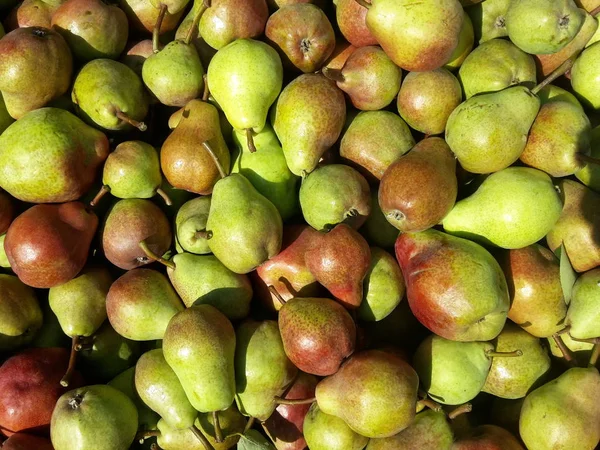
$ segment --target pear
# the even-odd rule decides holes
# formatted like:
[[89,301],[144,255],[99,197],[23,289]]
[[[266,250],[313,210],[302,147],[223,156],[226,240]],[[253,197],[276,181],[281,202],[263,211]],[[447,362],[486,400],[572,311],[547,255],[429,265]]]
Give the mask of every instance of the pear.
[[465,9],[465,11],[470,17],[473,23],[475,38],[479,44],[480,44],[492,39],[504,37],[508,35],[506,28],[506,22],[505,17],[512,0],[488,0],[484,2],[477,3]]
[[600,65],[599,60],[600,50],[600,46],[597,42],[584,50],[576,60],[571,70],[571,84],[574,91],[585,106],[595,110],[600,109],[600,98],[599,89],[600,83],[597,75]]
[[78,74],[75,80],[72,92],[72,101],[77,105],[80,116],[88,122],[108,130],[121,130],[134,126],[142,131],[146,130],[146,125],[141,122],[145,117],[148,111],[148,100],[140,78],[127,66],[119,62],[108,59],[97,59],[86,64]]
[[[52,17],[65,0],[24,0],[23,2],[19,2],[6,16],[4,21],[5,23],[4,27],[10,31],[18,28],[37,27],[50,29]],[[0,34],[2,37],[5,33],[3,28]],[[2,9],[6,8],[5,5]]]
[[281,395],[286,387],[292,382],[297,372],[297,368],[291,362],[286,355],[277,322],[268,320],[260,322],[250,319],[242,323],[236,330],[236,346],[235,363],[236,385],[236,402],[242,414],[253,417],[263,422],[269,418],[277,406],[275,397]]
[[369,30],[366,24],[366,18],[368,11],[367,7],[354,0],[333,0],[336,10],[336,20],[340,31],[346,40],[355,47],[361,47],[371,45],[377,45],[378,43]]
[[558,221],[545,237],[550,250],[555,251],[563,244],[573,269],[578,272],[585,272],[600,265],[600,244],[597,238],[597,228],[600,221],[600,195],[575,181],[565,179],[558,182],[558,187],[564,200],[564,206]]
[[19,119],[31,111],[41,108],[66,92],[70,86],[72,70],[72,57],[68,46],[64,39],[55,31],[39,27],[27,27],[14,30],[3,37],[0,43],[0,52],[3,56],[0,62],[0,91],[3,97],[6,108],[12,118]]
[[6,105],[2,96],[1,91],[0,94],[0,134],[2,134],[7,127],[14,122],[14,120],[10,115],[7,110]]
[[[70,391],[64,394],[59,398],[52,415],[51,426],[51,441],[55,450],[84,450],[90,448],[101,450],[128,450],[133,441],[137,431],[138,415],[135,405],[126,395],[111,386],[101,385],[92,385]],[[73,439],[73,433],[76,433],[77,439]]]
[[[97,171],[109,154],[109,145],[107,137],[101,132],[87,125],[78,118],[67,111],[56,108],[42,108],[31,112],[7,128],[0,137],[0,186],[14,197],[22,201],[40,203],[68,202],[80,198],[93,184]],[[44,158],[39,158],[39,148],[44,148]]]
[[303,426],[306,443],[311,450],[362,450],[370,440],[366,437],[362,436],[351,429],[342,419],[330,414],[326,414],[321,410],[317,404],[313,404],[305,417]]
[[575,448],[583,450],[594,450],[600,441],[600,430],[597,425],[600,419],[600,406],[596,400],[600,392],[600,375],[595,367],[587,368],[571,368],[554,380],[535,390],[526,397],[521,412],[519,426],[521,438],[529,450],[539,450],[553,448]]
[[426,327],[441,337],[458,341],[484,341],[493,339],[500,333],[505,323],[509,306],[509,295],[505,277],[499,265],[489,252],[474,242],[431,229],[417,233],[404,233],[399,236],[395,246],[396,256],[405,279],[407,290],[407,298],[411,309],[417,319]]
[[343,92],[336,87],[335,83],[318,74],[303,74],[288,84],[279,97],[273,111],[273,127],[281,143],[288,166],[295,175],[301,176],[314,170],[325,152],[335,143],[341,134],[344,125],[346,114],[346,106]]
[[10,263],[8,260],[4,247],[4,243],[6,235],[7,234],[4,234],[0,235],[0,268],[10,268]]
[[539,170],[521,167],[511,167],[489,175],[471,196],[458,202],[443,221],[444,230],[450,233],[509,249],[523,248],[540,240],[553,228],[561,215],[562,203],[549,176]]
[[578,8],[573,0],[516,0],[511,3],[506,15],[506,27],[510,40],[525,52],[532,54],[549,54],[557,52],[567,45],[575,36],[581,28],[585,18],[584,11]]
[[318,168],[305,177],[300,188],[299,197],[300,204],[304,218],[309,225],[318,230],[323,231],[329,230],[341,223],[347,223],[357,229],[363,224],[370,212],[371,204],[369,185],[365,178],[356,170],[348,166],[340,164],[330,164]]
[[178,312],[184,309],[184,306],[168,280],[162,273],[148,269],[141,268],[128,271],[119,278],[111,285],[106,298],[106,310],[110,323],[119,334],[128,339],[139,341],[162,339],[170,319]]
[[233,403],[235,393],[234,356],[236,343],[234,330],[228,318],[211,305],[195,305],[175,315],[169,323],[163,339],[164,358],[177,375],[192,406],[200,412],[211,412],[224,410]]
[[514,86],[498,92],[480,94],[469,99],[458,106],[449,117],[446,126],[446,141],[456,156],[463,168],[472,173],[491,173],[508,167],[519,158],[526,144],[528,133],[540,108],[540,101],[529,89],[523,86]]
[[356,432],[363,436],[374,438],[382,438],[394,435],[406,428],[414,421],[419,380],[417,374],[411,366],[395,353],[379,350],[368,350],[353,355],[335,374],[324,379],[316,387],[316,399],[319,407],[324,413],[334,415],[342,419]]
[[182,40],[175,40],[167,44],[163,49],[147,58],[142,67],[142,79],[149,91],[164,105],[181,107],[202,94],[204,87],[203,77],[205,72],[197,51],[194,46]]
[[206,254],[211,252],[204,234],[210,206],[210,196],[204,196],[195,198],[184,203],[178,210],[175,219],[174,229],[176,237],[175,242],[177,253],[187,252],[197,254]]
[[[456,162],[447,144],[440,138],[434,137],[422,140],[407,154],[401,157],[388,168],[381,179],[378,196],[379,205],[388,222],[402,232],[412,232],[421,231],[432,227],[437,224],[448,214],[455,204],[457,193]],[[405,183],[408,179],[421,179],[419,184]]]
[[463,21],[464,12],[458,0],[444,0],[435,4],[431,3],[424,3],[417,0],[373,0],[368,12],[366,19],[367,26],[382,48],[400,68],[410,71],[424,71],[437,69],[448,62],[458,44],[459,35]]
[[230,270],[236,273],[243,274],[251,271],[268,259],[274,256],[280,251],[282,240],[282,220],[276,208],[270,201],[260,194],[242,174],[232,174],[218,181],[213,190],[209,215],[206,228],[210,236],[208,244],[215,256]]
[[467,99],[479,93],[497,92],[514,85],[523,85],[533,89],[536,82],[536,66],[533,58],[509,41],[502,39],[492,39],[481,44],[467,56],[459,71],[459,79],[462,85]]
[[358,309],[358,317],[363,320],[368,321],[378,321],[384,319],[393,311],[403,298],[406,289],[402,273],[394,257],[384,250],[376,247],[371,247],[371,263],[363,283],[363,299]]
[[297,188],[299,179],[288,168],[283,151],[275,133],[268,123],[261,131],[253,136],[253,140],[256,151],[252,152],[249,147],[245,132],[234,130],[232,135],[236,150],[233,163],[232,173],[240,173],[247,178],[258,191],[275,205],[278,210],[283,221],[287,220],[297,212],[298,206],[298,197]]
[[472,429],[465,435],[460,437],[452,446],[452,450],[470,450],[491,449],[514,450],[525,450],[521,443],[516,437],[506,430],[500,427],[493,425],[481,425]]
[[410,72],[405,78],[400,89],[397,101],[398,110],[402,118],[407,122],[410,127],[427,135],[436,135],[444,132],[448,118],[454,109],[461,103],[462,97],[461,87],[455,76],[446,69],[440,68],[435,70],[423,72]]
[[378,200],[378,189],[374,188],[371,192],[371,212],[362,226],[359,231],[365,238],[369,244],[387,249],[392,249],[399,234],[399,230],[390,223],[388,222],[386,217],[381,210]]
[[42,325],[43,318],[41,309],[36,297],[34,290],[20,281],[17,277],[12,275],[0,274],[0,351],[11,349],[32,340],[36,333]]
[[122,63],[126,65],[136,73],[141,80],[142,76],[142,69],[144,61],[153,54],[152,43],[151,39],[145,39],[135,43],[131,43],[127,46],[119,60]]
[[600,337],[600,331],[597,304],[600,298],[600,269],[594,269],[583,274],[578,278],[573,287],[572,297],[569,306],[566,318],[566,323],[569,327],[569,332],[572,337],[578,339],[587,339]]
[[448,70],[453,71],[459,68],[472,50],[474,45],[474,33],[472,21],[468,15],[464,13],[461,29],[458,38],[458,44],[452,53],[448,62],[442,67]]
[[20,432],[12,435],[5,441],[3,443],[3,450],[25,450],[30,448],[34,448],[37,450],[53,450],[51,442],[48,438]]
[[[160,9],[156,8],[149,0],[119,0],[119,7],[126,13],[132,32],[137,31],[143,34],[153,33],[158,18],[160,14]],[[159,32],[163,34],[176,29],[185,11],[183,8],[179,12],[172,14],[165,14]]]
[[340,143],[340,155],[346,162],[361,172],[369,181],[380,180],[384,172],[390,165],[414,146],[415,141],[406,123],[397,115],[388,111],[365,111],[358,114],[353,118],[344,133]]
[[[577,341],[572,338],[568,332],[560,335],[561,340],[566,348],[573,356],[576,363],[581,366],[584,366],[588,364],[592,355],[594,344],[587,342]],[[556,340],[552,338],[548,338],[547,343],[550,351],[553,357],[562,361],[568,364],[570,364],[566,359],[562,348],[557,345]]]
[[211,94],[224,112],[229,122],[238,130],[248,130],[249,136],[254,132],[260,132],[265,126],[269,109],[281,91],[283,76],[283,70],[280,57],[274,49],[265,43],[250,39],[238,39],[220,49],[213,58],[208,68],[207,76],[208,84]]
[[[577,171],[575,175],[579,181],[591,189],[600,193],[600,166],[591,162],[584,166],[581,170]],[[590,157],[600,159],[600,126],[597,126],[591,130],[590,137],[591,152]]]

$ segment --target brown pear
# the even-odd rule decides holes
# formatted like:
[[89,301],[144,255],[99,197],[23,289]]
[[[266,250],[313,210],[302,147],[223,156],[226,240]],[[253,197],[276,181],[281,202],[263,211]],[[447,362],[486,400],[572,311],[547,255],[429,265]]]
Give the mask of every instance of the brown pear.
[[453,207],[456,200],[457,192],[456,161],[450,149],[442,138],[432,137],[419,142],[410,152],[402,157],[389,167],[382,177],[378,196],[381,209],[388,221],[402,232],[418,232],[432,227],[439,223]]
[[5,252],[12,269],[22,282],[35,288],[48,288],[62,284],[72,279],[78,274],[85,264],[92,239],[97,229],[98,219],[94,213],[87,210],[84,204],[79,202],[36,205],[25,211],[13,221],[6,235],[4,245]]
[[584,272],[594,268],[600,266],[600,240],[598,233],[600,226],[600,195],[574,180],[562,180],[557,184],[564,201],[564,205],[560,218],[546,237],[549,248],[554,251],[563,244],[572,266],[578,272]]
[[379,44],[373,36],[366,25],[366,18],[368,9],[355,0],[333,0],[336,7],[336,18],[339,29],[348,42],[356,47],[360,47]]
[[[229,173],[230,161],[229,151],[222,135],[218,110],[212,104],[199,100],[192,100],[183,108],[175,113],[176,117],[172,122],[177,124],[163,144],[161,151],[161,168],[168,181],[176,188],[202,195],[210,194],[216,182],[223,176]],[[213,156],[217,158],[225,173],[221,174]]]

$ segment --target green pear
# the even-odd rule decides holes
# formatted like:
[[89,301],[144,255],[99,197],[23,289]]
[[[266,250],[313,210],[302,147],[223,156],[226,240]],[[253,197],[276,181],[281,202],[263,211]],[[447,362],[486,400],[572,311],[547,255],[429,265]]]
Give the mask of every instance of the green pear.
[[[582,169],[575,173],[575,175],[579,181],[591,189],[600,193],[600,165],[592,163],[588,163]],[[593,158],[600,159],[600,126],[597,126],[591,130],[590,137],[590,141],[591,151],[590,156]]]
[[600,68],[600,43],[597,42],[584,50],[576,60],[571,70],[571,84],[573,89],[584,105],[592,109],[600,110],[600,82],[597,75]]
[[42,326],[43,316],[34,290],[20,281],[16,276],[4,274],[0,274],[0,351],[8,350],[27,343],[33,339],[37,331]]
[[288,166],[295,175],[302,176],[313,171],[317,166],[322,156],[338,139],[343,129],[346,117],[346,105],[343,92],[331,81],[319,74],[303,74],[296,78],[285,87],[278,99],[275,107],[272,111],[272,121],[273,127],[281,143]]
[[318,168],[305,177],[300,188],[299,198],[303,216],[307,223],[317,230],[323,231],[331,229],[341,223],[347,223],[354,228],[359,228],[365,221],[371,210],[371,202],[369,185],[365,178],[356,170],[348,166],[340,164],[330,164]]
[[487,355],[494,350],[494,346],[489,342],[461,342],[448,340],[436,335],[430,335],[418,347],[413,357],[413,365],[418,374],[422,387],[432,399],[442,404],[457,405],[465,403],[476,397],[483,388],[493,359]]
[[540,240],[553,228],[561,215],[562,203],[550,177],[545,173],[535,169],[520,167],[510,167],[488,176],[473,195],[458,202],[442,222],[446,232],[488,243],[504,248],[511,249],[523,248]]
[[242,174],[232,174],[218,181],[214,186],[209,215],[206,227],[209,234],[208,245],[216,257],[229,269],[236,273],[243,274],[250,272],[265,261],[274,256],[280,251],[283,231],[281,217],[277,209],[268,199],[261,195]]
[[189,428],[193,426],[198,413],[190,403],[176,374],[166,361],[162,349],[153,349],[140,356],[135,368],[135,388],[143,402],[154,411],[171,427],[177,429]]
[[285,388],[290,384],[297,373],[297,369],[288,358],[284,350],[283,344],[277,322],[269,320],[260,322],[253,320],[247,320],[236,329],[236,346],[235,363],[236,385],[236,402],[241,412],[245,415],[256,418],[262,422],[269,418],[277,406],[274,397],[282,395]]
[[482,43],[492,39],[504,37],[508,35],[506,28],[506,24],[505,17],[512,0],[487,0],[484,2],[480,2],[465,9],[465,11],[472,19],[475,37],[478,43]]
[[381,247],[387,249],[392,249],[399,234],[399,230],[389,223],[387,219],[381,210],[378,200],[378,189],[376,188],[371,190],[371,211],[363,225],[358,231],[363,235],[370,245]]
[[414,421],[419,380],[415,370],[397,354],[381,350],[367,350],[355,354],[334,374],[321,381],[316,388],[316,399],[320,409],[325,413],[334,415],[342,419],[356,432],[363,436],[374,438],[389,437],[408,427]]
[[[573,356],[577,364],[582,367],[588,364],[594,347],[594,344],[587,342],[575,341],[567,332],[559,336],[564,344],[564,345]],[[564,352],[557,344],[554,338],[548,338],[547,341],[548,346],[553,357],[566,362]]]
[[527,88],[523,86],[513,86],[498,92],[481,94],[470,98],[458,106],[449,117],[446,127],[446,141],[456,156],[463,168],[472,173],[491,173],[508,167],[518,159],[526,145],[527,136],[540,107],[540,100]]
[[96,450],[128,450],[133,442],[137,431],[138,423],[138,415],[135,405],[125,394],[111,386],[103,385],[91,385],[67,392],[59,398],[52,414],[50,430],[52,444],[55,450],[86,450],[92,448]]
[[134,71],[124,64],[110,59],[96,59],[86,64],[76,76],[72,91],[72,102],[77,105],[79,115],[90,124],[98,126],[107,130],[121,130],[134,126],[144,132],[146,125],[140,122],[147,116],[149,105],[148,98],[143,86],[142,81]]
[[562,102],[566,102],[570,103],[574,106],[578,107],[582,112],[583,110],[581,104],[574,95],[570,92],[564,89],[554,85],[550,84],[543,87],[537,94],[540,99],[542,105],[553,102],[557,101]]
[[589,271],[583,274],[578,278],[573,287],[572,296],[567,313],[566,324],[570,326],[569,333],[573,338],[582,339],[586,339],[600,337],[600,321],[598,305],[600,301],[600,267]]
[[0,236],[0,268],[5,268],[9,269],[11,266],[5,251],[4,248],[4,243],[6,235],[6,233],[1,235]]
[[207,81],[211,94],[224,112],[229,122],[238,130],[251,130],[248,132],[260,132],[265,126],[269,109],[281,91],[283,81],[283,70],[281,60],[276,51],[266,43],[250,39],[238,39],[220,49],[210,62],[207,74]]
[[510,40],[525,52],[532,54],[548,54],[555,53],[567,45],[575,36],[583,24],[585,17],[584,10],[578,8],[573,0],[513,0],[506,14],[506,27]]
[[459,79],[462,85],[467,99],[477,94],[482,93],[496,92],[514,85],[524,85],[532,89],[536,83],[536,67],[533,57],[520,49],[509,41],[502,39],[492,39],[481,44],[467,56],[459,71]]
[[522,351],[522,357],[511,358],[507,357],[493,358],[491,367],[484,385],[482,391],[502,398],[513,399],[525,397],[532,387],[536,387],[550,368],[551,361],[547,350],[538,339],[511,322],[507,322],[504,328],[495,340],[495,348],[497,352],[511,352],[517,350]]
[[[29,113],[6,129],[0,136],[0,186],[14,197],[22,201],[40,203],[66,202],[79,199],[93,184],[97,171],[109,153],[109,145],[107,137],[101,132],[89,126],[68,111],[56,108],[42,108]],[[44,158],[39,157],[39,148],[43,149]]]
[[529,450],[564,449],[594,450],[600,441],[600,429],[597,425],[600,421],[600,405],[597,401],[600,391],[600,375],[595,367],[587,368],[571,368],[554,380],[535,390],[526,397],[522,407],[519,423],[520,436]]
[[9,114],[7,109],[3,98],[1,92],[0,95],[0,136],[4,131],[10,124],[14,122],[14,120]]
[[404,279],[401,271],[395,258],[386,251],[376,247],[371,247],[371,264],[363,282],[363,300],[358,309],[358,317],[363,320],[368,321],[379,321],[385,318],[393,311],[403,298],[406,290]]
[[[46,301],[40,304],[43,316],[43,321],[41,327],[36,331],[34,336],[30,336],[24,335],[21,339],[30,342],[31,347],[38,348],[44,348],[61,347],[68,348],[73,342],[65,335],[56,316],[51,309],[48,302]],[[2,345],[0,342],[0,348]]]
[[473,48],[475,39],[473,26],[471,18],[466,14],[464,14],[461,29],[458,38],[458,44],[450,56],[450,58],[446,64],[442,68],[452,71],[459,68]]
[[210,207],[211,196],[201,196],[188,201],[179,208],[175,217],[175,224],[174,228],[175,234],[175,245],[178,253],[188,252],[195,254],[206,254],[211,252],[204,232],[205,231]]
[[199,412],[211,412],[224,410],[233,404],[235,393],[234,358],[236,342],[234,329],[227,317],[210,305],[195,305],[174,316],[170,322],[163,339],[163,350],[165,359],[177,375],[192,406]]
[[204,68],[195,47],[181,40],[173,40],[160,51],[148,57],[145,61],[142,68],[142,79],[149,91],[164,105],[183,107],[190,101],[201,96],[204,88]]
[[320,410],[319,406],[315,403],[310,408],[303,421],[303,432],[306,443],[311,450],[363,450],[369,441],[367,437],[362,436],[354,431],[340,418],[333,415],[327,414]]
[[298,195],[297,188],[299,178],[292,173],[288,167],[283,151],[275,133],[268,123],[261,131],[253,136],[253,140],[256,151],[252,152],[248,146],[248,142],[245,132],[234,129],[232,136],[237,151],[233,155],[232,173],[240,173],[247,178],[258,191],[275,205],[284,221],[295,215],[298,209]]

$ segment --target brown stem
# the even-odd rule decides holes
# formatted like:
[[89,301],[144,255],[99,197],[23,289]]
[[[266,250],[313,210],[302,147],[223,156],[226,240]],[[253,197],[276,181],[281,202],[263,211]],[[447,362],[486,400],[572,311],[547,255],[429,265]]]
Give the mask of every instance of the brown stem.
[[600,15],[600,5],[598,6],[590,12],[590,15],[594,17]]
[[194,17],[193,21],[184,41],[188,46],[193,38],[194,32],[194,30],[198,30],[198,25],[201,18],[204,13],[208,7],[206,6],[206,2],[204,2]]
[[255,153],[257,149],[256,148],[254,142],[253,136],[253,132],[251,128],[247,128],[249,129],[246,129],[246,135],[247,143],[249,150],[251,153]]
[[246,424],[242,434],[246,434],[252,427],[255,421],[255,417],[251,416],[248,420]]
[[557,335],[561,335],[566,333],[570,331],[570,325],[567,325],[566,327],[560,330],[555,333]]
[[291,405],[301,405],[310,404],[315,403],[316,399],[315,397],[300,399],[287,399],[280,397],[275,396],[277,397],[274,398],[276,404]]
[[368,9],[371,7],[371,4],[369,3],[365,0],[355,0],[359,5]]
[[595,158],[591,156],[580,153],[577,154],[577,155],[580,160],[584,162],[589,164],[600,165],[600,160],[599,158]]
[[95,207],[98,203],[106,194],[110,192],[110,187],[106,185],[103,185],[100,189],[99,191],[90,203],[90,206]]
[[213,418],[213,424],[215,432],[215,439],[217,443],[222,443],[224,439],[223,438],[222,430],[220,424],[219,418],[218,411],[214,411],[212,412]]
[[600,356],[600,343],[599,345],[598,343],[594,345],[590,358],[589,363],[590,366],[595,366]]
[[573,366],[575,366],[575,359],[572,353],[564,343],[560,335],[556,334],[555,333],[552,337],[558,347],[563,355],[564,358],[568,365]]
[[153,437],[157,437],[161,435],[161,433],[157,430],[141,430],[136,434],[135,441],[137,441],[141,444],[147,439]]
[[202,230],[198,230],[200,231],[196,231],[195,236],[196,239],[206,239],[208,240],[212,238],[212,232],[210,231]]
[[418,400],[417,403],[434,411],[441,411],[442,409],[441,405],[428,398],[423,398],[425,399]]
[[210,94],[210,92],[207,80],[207,73],[203,74],[203,78],[204,88],[202,97],[202,101],[207,102],[209,98]]
[[221,164],[213,150],[208,141],[206,141],[201,144],[208,153],[213,160],[215,165],[217,168],[219,172],[221,178],[225,178],[227,176]]
[[523,353],[521,350],[517,350],[510,352],[499,352],[491,350],[487,350],[485,353],[488,358],[501,357],[519,357],[523,355]]
[[577,55],[575,54],[570,57],[566,60],[557,68],[545,79],[531,90],[534,95],[538,95],[539,91],[559,77],[565,74],[569,70],[570,70],[574,63]]
[[470,403],[466,403],[464,404],[459,406],[455,408],[448,414],[448,419],[453,420],[457,417],[461,415],[472,411],[472,404]]
[[204,434],[194,425],[190,428],[190,429],[197,439],[202,443],[206,450],[214,450],[214,448],[210,443]]
[[153,52],[158,54],[160,44],[159,39],[161,26],[165,16],[167,12],[167,4],[161,4],[159,14],[155,26],[153,30],[152,39]]
[[587,343],[595,345],[600,344],[600,339],[599,337],[595,338],[591,338],[583,339],[575,338],[571,336],[570,336],[572,340],[578,342]]
[[138,129],[141,131],[146,131],[147,129],[147,125],[143,122],[138,121],[131,118],[125,113],[119,110],[116,110],[115,114],[117,118],[124,122],[125,122]]
[[345,78],[341,70],[339,69],[333,69],[326,67],[325,66],[322,70],[323,75],[327,78],[333,81],[341,83],[345,82]]
[[157,255],[150,249],[145,241],[141,241],[138,246],[143,250],[147,257],[160,263],[173,270],[175,270],[176,266],[173,262],[165,259],[160,256]]
[[64,375],[60,381],[60,385],[64,387],[68,387],[70,383],[71,378],[75,369],[78,351],[81,337],[79,336],[74,336],[72,339],[72,343],[70,356],[68,366],[66,371]]
[[156,191],[157,194],[164,200],[166,205],[169,206],[173,205],[172,204],[172,201],[168,195],[162,188],[158,188]]
[[278,301],[282,306],[285,305],[286,302],[279,293],[274,286],[270,285],[269,284],[268,288],[270,292]]

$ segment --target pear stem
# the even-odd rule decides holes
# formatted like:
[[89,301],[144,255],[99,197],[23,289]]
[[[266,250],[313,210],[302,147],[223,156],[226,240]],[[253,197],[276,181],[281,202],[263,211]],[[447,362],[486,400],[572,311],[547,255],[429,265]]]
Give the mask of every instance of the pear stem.
[[595,345],[600,344],[600,338],[595,338],[581,339],[570,336],[573,341],[587,343]]
[[202,97],[202,101],[207,102],[209,98],[210,94],[210,92],[207,79],[207,73],[203,74],[203,78],[204,88]]
[[203,3],[195,16],[191,25],[184,40],[185,44],[189,45],[192,39],[193,39],[194,31],[196,30],[197,32],[199,22],[202,16],[208,7],[206,6],[206,2],[203,2]]
[[152,39],[153,52],[158,54],[160,44],[159,39],[161,26],[165,16],[167,12],[167,4],[160,4],[160,10],[155,26],[153,30]]
[[206,141],[201,144],[213,160],[215,165],[217,168],[221,178],[225,178],[226,174],[221,164],[213,150],[208,141]]
[[90,202],[90,206],[95,207],[98,203],[106,194],[110,192],[110,187],[106,185],[103,185],[100,189],[98,193],[96,195]]
[[160,263],[173,270],[175,270],[176,266],[173,262],[165,259],[157,255],[148,247],[147,243],[144,240],[139,243],[139,247],[143,250],[147,257]]
[[147,130],[147,125],[143,122],[138,121],[131,118],[126,114],[120,110],[116,110],[115,114],[117,118],[124,122],[125,122],[138,129],[143,132]]
[[322,70],[322,74],[327,78],[330,80],[341,83],[345,82],[345,78],[341,70],[337,69],[333,69],[326,67],[325,66]]
[[68,366],[66,371],[64,375],[60,381],[60,385],[64,387],[68,387],[70,383],[71,378],[75,369],[77,354],[80,348],[80,342],[81,336],[74,336],[72,339],[72,343],[70,356]]
[[251,128],[247,128],[246,131],[246,135],[247,143],[249,150],[251,153],[255,153],[257,149],[256,149],[253,138],[253,132]]
[[466,403],[464,404],[459,406],[455,408],[448,414],[448,419],[453,420],[457,417],[463,414],[468,413],[472,411],[472,404],[470,403]]
[[212,235],[212,231],[200,230],[198,231],[196,231],[195,236],[196,239],[207,239],[207,240],[211,239]]
[[575,360],[573,355],[566,345],[565,346],[564,342],[559,334],[555,334],[551,336],[555,342],[557,346],[560,350],[565,360],[569,366],[575,366]]
[[441,405],[428,398],[425,398],[418,401],[417,400],[417,404],[421,405],[430,409],[434,411],[441,411],[442,409]]
[[365,0],[355,0],[355,2],[359,4],[361,6],[368,9],[371,7],[371,4],[369,3]]
[[594,345],[590,358],[589,363],[590,366],[595,366],[600,356],[600,343],[599,345],[598,343]]
[[589,164],[600,165],[600,159],[587,155],[580,153],[576,155],[578,156],[578,158],[582,161]]
[[210,443],[208,440],[200,430],[194,425],[193,426],[189,428],[195,436],[202,444],[205,448],[207,450],[214,450],[214,448]]
[[213,424],[215,432],[215,439],[217,443],[222,443],[224,439],[223,438],[222,430],[220,424],[219,418],[218,411],[214,411],[212,412],[213,420]]
[[251,416],[248,420],[246,424],[242,434],[246,434],[252,427],[253,426],[255,421],[255,417],[253,416]]
[[279,302],[282,306],[285,305],[286,302],[279,293],[274,286],[270,285],[269,284],[268,288],[270,292]]
[[172,201],[168,195],[162,188],[158,188],[156,191],[156,192],[164,201],[167,206],[171,206],[172,205]]
[[157,437],[161,435],[161,433],[157,430],[141,430],[136,434],[135,441],[138,441],[141,445],[147,439],[153,437]]
[[517,350],[510,352],[499,352],[491,350],[487,350],[485,353],[488,358],[501,357],[519,357],[523,355],[523,353],[521,350]]
[[567,325],[566,327],[560,330],[555,333],[557,335],[561,335],[566,333],[570,331],[570,325]]
[[277,397],[274,398],[276,404],[291,405],[303,405],[315,403],[316,399],[315,397],[300,399],[287,399],[280,397],[275,396]]
[[594,17],[600,15],[600,5],[598,6],[590,12],[590,15]]
[[557,68],[545,79],[531,90],[534,95],[536,95],[545,87],[559,77],[565,74],[573,65],[575,61],[577,54],[572,55],[566,60]]

